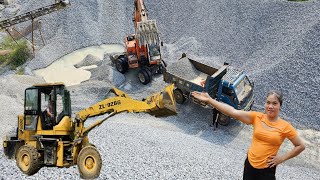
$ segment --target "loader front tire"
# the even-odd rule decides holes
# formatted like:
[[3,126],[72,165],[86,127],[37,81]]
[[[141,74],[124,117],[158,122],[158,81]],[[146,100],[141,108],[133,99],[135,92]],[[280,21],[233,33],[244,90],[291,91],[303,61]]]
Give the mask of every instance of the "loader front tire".
[[22,145],[18,150],[16,156],[16,163],[20,170],[25,174],[30,175],[28,176],[35,174],[41,167],[41,163],[39,158],[37,149],[32,146],[28,145]]
[[81,150],[78,156],[77,161],[77,165],[80,173],[80,177],[84,179],[93,179],[99,177],[101,168],[102,166],[102,160],[100,155],[97,149],[93,146],[87,146],[82,149]]

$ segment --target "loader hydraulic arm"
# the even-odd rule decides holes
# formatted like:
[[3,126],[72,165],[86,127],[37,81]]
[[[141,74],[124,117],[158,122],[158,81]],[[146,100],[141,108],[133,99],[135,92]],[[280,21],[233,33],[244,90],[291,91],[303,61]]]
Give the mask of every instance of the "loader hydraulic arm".
[[[176,114],[176,106],[173,94],[174,84],[168,86],[161,92],[156,93],[143,100],[136,100],[132,99],[129,95],[116,88],[112,88],[110,92],[114,94],[114,97],[110,97],[89,107],[81,111],[76,114],[76,120],[78,124],[77,128],[77,132],[78,136],[82,136],[87,134],[91,130],[105,121],[105,120],[114,115],[123,112],[146,112],[153,115],[158,116],[166,116]],[[88,118],[96,116],[105,114],[106,113],[110,114],[104,119],[96,122],[87,128],[84,128],[84,123]]]

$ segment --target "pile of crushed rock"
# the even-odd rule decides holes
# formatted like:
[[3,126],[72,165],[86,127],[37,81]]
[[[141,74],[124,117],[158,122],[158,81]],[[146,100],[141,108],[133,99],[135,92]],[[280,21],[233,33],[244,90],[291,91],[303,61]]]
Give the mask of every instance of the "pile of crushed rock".
[[[221,0],[215,1],[168,1],[164,2],[148,0],[144,2],[148,8],[150,19],[156,19],[164,45],[162,52],[164,59],[169,65],[176,61],[184,52],[215,66],[229,61],[233,67],[246,70],[255,82],[256,109],[262,111],[266,92],[271,89],[278,89],[287,94],[281,115],[300,129],[320,129],[319,92],[320,85],[319,72],[319,38],[320,1],[309,1],[305,3],[291,3],[279,0],[267,1],[245,1],[230,2]],[[242,165],[249,145],[252,131],[251,127],[234,122],[228,127],[221,127],[214,132],[210,126],[212,112],[188,102],[183,105],[178,105],[178,115],[159,119],[144,113],[136,114],[119,114],[92,132],[89,137],[101,152],[103,163],[100,179],[240,179],[242,172]],[[23,96],[25,87],[44,82],[41,78],[33,77],[33,70],[46,67],[59,58],[78,49],[94,45],[109,44],[119,44],[127,33],[134,33],[132,21],[133,2],[122,0],[94,1],[79,0],[71,2],[70,8],[41,17],[47,45],[38,51],[34,59],[28,62],[25,67],[27,75],[18,77],[11,72],[1,75],[0,108],[0,133],[1,137],[15,129],[17,115],[23,112]],[[90,70],[92,74],[91,79],[78,85],[68,87],[71,92],[73,113],[102,99],[110,86],[117,86],[129,93],[133,97],[140,99],[160,90],[165,86],[161,76],[156,76],[152,82],[146,86],[140,85],[137,79],[134,71],[124,75],[117,73],[106,58],[102,62],[96,61],[97,68]],[[307,140],[307,150],[297,158],[282,165],[277,170],[277,179],[315,179],[319,177],[319,150],[318,132],[311,130],[312,136],[303,136]],[[79,174],[76,166],[69,168],[42,168],[36,175],[27,178],[44,179],[60,177],[64,179],[79,179]],[[6,159],[1,148],[0,155],[2,173],[0,179],[21,179],[27,177],[20,172],[14,162]],[[17,5],[20,9],[19,14],[53,3],[49,0],[40,1],[34,0],[16,0]],[[287,141],[283,149],[290,150],[291,144]],[[79,67],[92,63],[85,60]],[[27,23],[16,26],[22,29]],[[303,130],[298,131],[304,135]]]

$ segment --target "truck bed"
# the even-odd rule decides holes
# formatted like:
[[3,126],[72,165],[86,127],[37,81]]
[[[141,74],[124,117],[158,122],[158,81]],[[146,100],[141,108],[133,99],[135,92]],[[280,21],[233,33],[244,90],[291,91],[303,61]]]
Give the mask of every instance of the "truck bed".
[[[180,89],[185,93],[193,91],[208,91],[206,92],[212,91],[214,87],[223,76],[226,72],[226,65],[218,69],[201,63],[190,59],[186,57],[180,59],[176,62],[172,64],[167,67],[164,73],[164,81],[168,83],[175,83],[176,87]],[[201,82],[205,82],[205,86],[202,86]]]

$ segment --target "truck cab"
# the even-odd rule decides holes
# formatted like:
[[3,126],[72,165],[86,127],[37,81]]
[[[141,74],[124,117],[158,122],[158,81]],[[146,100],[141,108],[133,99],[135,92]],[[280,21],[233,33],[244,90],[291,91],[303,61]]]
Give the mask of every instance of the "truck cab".
[[250,81],[248,77],[244,71],[240,71],[233,69],[229,68],[226,75],[222,78],[221,82],[222,86],[219,87],[219,92],[218,92],[220,100],[234,107],[235,109],[250,110],[252,106],[253,100],[253,96],[254,82]]
[[[229,67],[227,73],[225,74],[221,80],[220,85],[218,91],[217,99],[220,101],[230,105],[234,107],[235,109],[248,111],[252,108],[254,101],[253,88],[254,90],[254,82],[249,80],[248,76],[247,75],[244,71],[240,71],[236,69]],[[219,123],[223,125],[228,124],[229,122],[229,118],[225,117],[225,115],[221,114],[220,113],[220,118]]]

